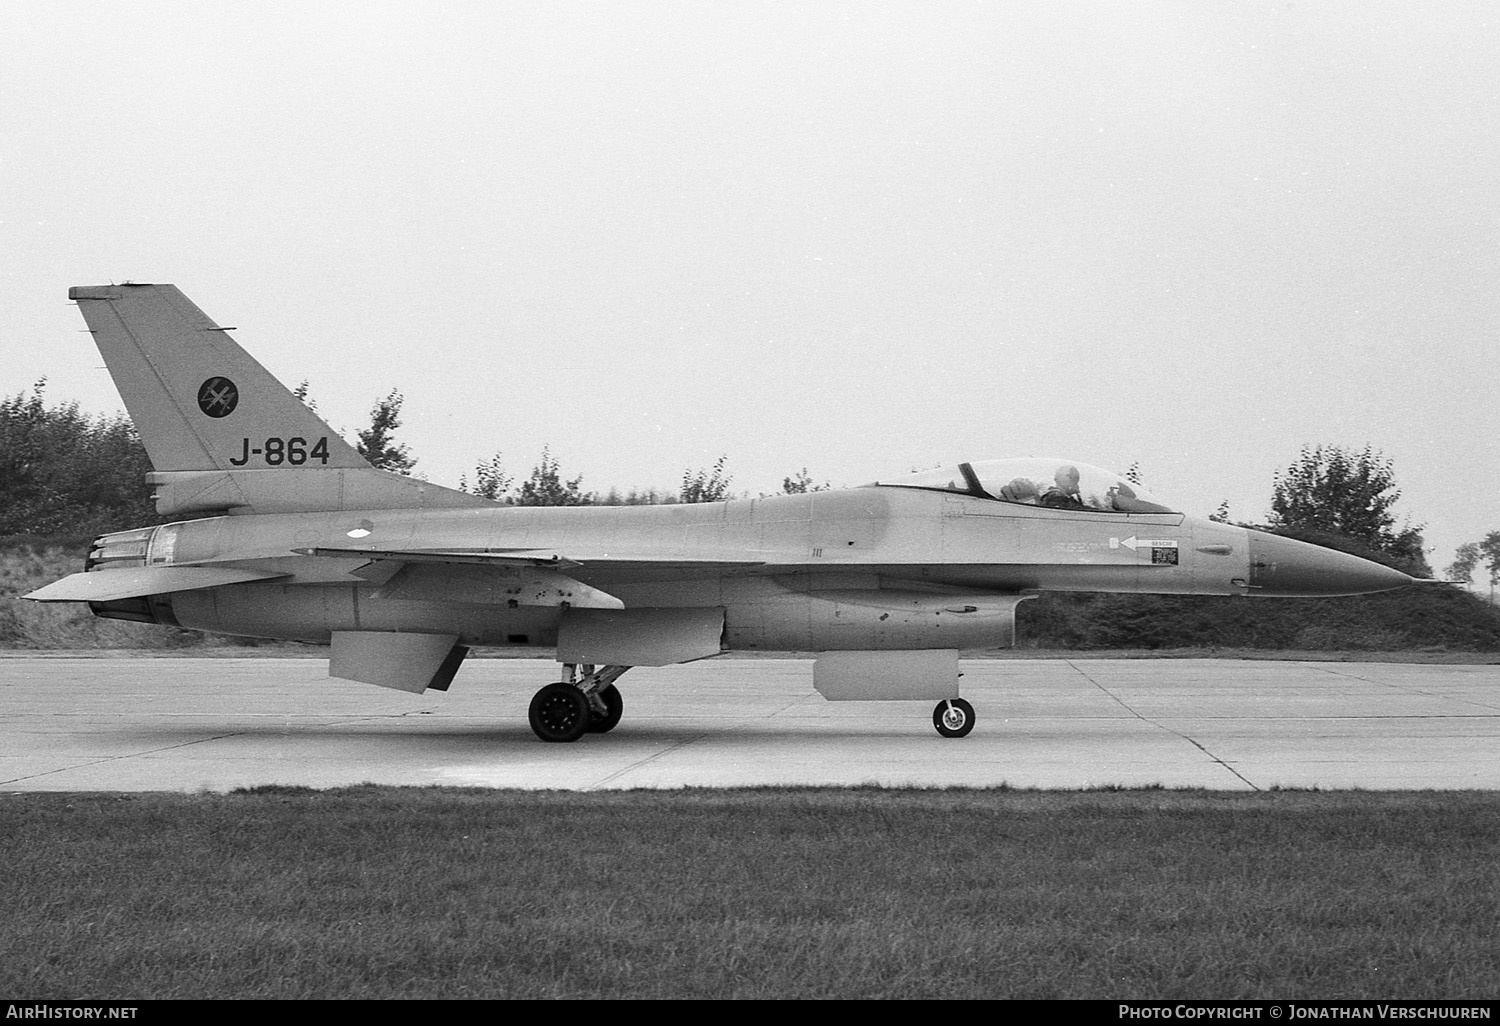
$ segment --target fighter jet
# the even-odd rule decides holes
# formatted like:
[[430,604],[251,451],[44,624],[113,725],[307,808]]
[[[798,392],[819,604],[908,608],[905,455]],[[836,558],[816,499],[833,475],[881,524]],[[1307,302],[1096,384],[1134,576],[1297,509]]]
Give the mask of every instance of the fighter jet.
[[1017,605],[1045,590],[1266,597],[1354,595],[1417,583],[1403,573],[1341,552],[1186,515],[1114,473],[1068,459],[972,460],[848,489],[701,504],[636,507],[519,508],[374,468],[173,285],[137,284],[71,288],[150,457],[157,510],[172,523],[103,535],[94,541],[83,570],[25,596],[40,601],[87,602],[94,615],[234,635],[329,645],[329,675],[406,691],[447,690],[472,646],[555,649],[560,678],[539,688],[529,706],[531,729],[545,742],[569,742],[616,727],[624,709],[618,681],[631,668],[705,660],[728,651],[816,653],[812,685],[828,700],[934,700],[933,724],[944,737],[964,737],[975,726],[975,710],[959,694],[959,653],[1014,646]]

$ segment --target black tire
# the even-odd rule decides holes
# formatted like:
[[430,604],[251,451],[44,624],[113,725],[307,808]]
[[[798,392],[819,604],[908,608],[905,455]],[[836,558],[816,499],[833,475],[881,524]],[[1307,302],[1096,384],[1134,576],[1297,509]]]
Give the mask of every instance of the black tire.
[[591,712],[587,696],[573,684],[558,682],[542,687],[532,699],[529,709],[530,726],[538,738],[547,742],[572,742],[581,737],[589,727]]
[[587,731],[591,733],[607,733],[619,724],[623,711],[623,700],[615,685],[610,685],[598,693],[605,706],[605,712],[601,713],[591,707]]
[[933,717],[934,726],[942,737],[959,738],[966,736],[973,728],[975,721],[975,714],[972,706],[966,701],[960,698],[939,702],[934,710]]

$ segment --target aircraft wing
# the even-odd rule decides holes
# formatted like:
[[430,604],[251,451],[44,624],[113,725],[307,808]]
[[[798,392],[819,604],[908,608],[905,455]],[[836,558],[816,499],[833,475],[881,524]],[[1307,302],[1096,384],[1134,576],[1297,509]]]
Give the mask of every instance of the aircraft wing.
[[724,570],[765,566],[766,560],[668,557],[591,555],[580,559],[569,558],[547,549],[391,549],[319,547],[295,550],[302,554],[331,557],[357,557],[413,563],[453,563],[552,569],[564,571],[574,568],[621,569]]
[[233,568],[183,566],[161,566],[112,569],[76,573],[23,596],[27,599],[42,601],[102,602],[266,580],[289,576],[285,573],[257,571]]
[[[210,565],[180,566],[116,568],[76,573],[22,596],[31,600],[47,602],[101,602],[294,577],[287,569],[259,570]],[[713,571],[766,565],[760,560],[614,558],[588,559],[587,564],[539,549],[509,550],[406,550],[363,548],[314,548],[294,550],[304,555],[341,558],[353,557],[402,563],[463,564],[535,570],[565,571],[583,567],[617,570],[645,569],[679,571]]]
[[[342,558],[352,556],[411,564],[454,564],[512,568],[576,583],[593,601],[566,609],[559,627],[557,650],[559,662],[632,666],[660,666],[717,656],[724,648],[725,610],[718,606],[699,608],[624,608],[619,599],[579,582],[576,570],[697,572],[764,566],[766,561],[709,559],[589,556],[577,561],[547,549],[391,549],[321,548],[298,550],[305,555]],[[421,673],[406,676],[420,682]],[[368,676],[355,678],[380,683]]]

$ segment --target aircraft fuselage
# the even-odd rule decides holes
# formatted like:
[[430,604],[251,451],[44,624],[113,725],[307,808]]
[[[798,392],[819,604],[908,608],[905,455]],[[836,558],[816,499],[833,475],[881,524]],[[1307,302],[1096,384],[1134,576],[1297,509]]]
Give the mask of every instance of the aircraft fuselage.
[[[159,527],[142,546],[142,565],[234,568],[284,576],[156,597],[150,618],[198,630],[323,643],[336,631],[439,631],[458,634],[463,645],[556,645],[559,620],[571,608],[722,608],[728,649],[788,651],[935,648],[986,649],[1013,645],[1015,605],[1040,591],[1226,595],[1286,594],[1265,586],[1267,566],[1252,565],[1252,551],[1267,544],[1348,559],[1346,571],[1368,576],[1371,563],[1272,536],[1175,513],[1128,514],[1048,509],[919,489],[869,487],[706,504],[641,507],[495,507],[443,510],[376,510],[215,517]],[[1341,594],[1370,588],[1368,580],[1344,580],[1324,566],[1302,594]],[[423,562],[419,552],[443,552],[444,562]],[[138,601],[114,610],[117,615],[143,611]],[[95,603],[96,611],[110,616],[110,603]]]

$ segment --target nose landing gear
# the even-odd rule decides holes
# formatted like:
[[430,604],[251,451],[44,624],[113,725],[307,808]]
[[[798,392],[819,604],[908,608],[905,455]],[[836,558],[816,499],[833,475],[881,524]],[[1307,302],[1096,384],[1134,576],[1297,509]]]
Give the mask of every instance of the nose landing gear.
[[967,735],[973,728],[975,721],[975,714],[971,704],[960,698],[940,701],[934,709],[933,718],[934,725],[942,737],[960,738]]

